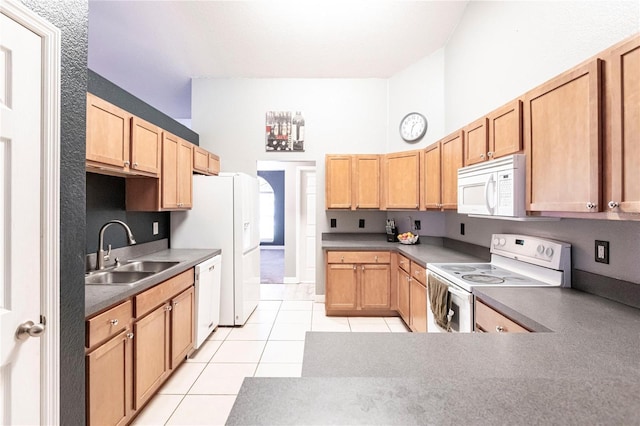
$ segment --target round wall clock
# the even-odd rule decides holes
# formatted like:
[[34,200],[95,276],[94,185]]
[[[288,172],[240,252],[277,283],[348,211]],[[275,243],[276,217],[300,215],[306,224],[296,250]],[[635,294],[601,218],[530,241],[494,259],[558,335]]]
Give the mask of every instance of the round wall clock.
[[400,135],[404,141],[412,143],[416,142],[422,138],[426,134],[427,128],[427,120],[421,113],[413,112],[408,114],[401,120],[399,128]]

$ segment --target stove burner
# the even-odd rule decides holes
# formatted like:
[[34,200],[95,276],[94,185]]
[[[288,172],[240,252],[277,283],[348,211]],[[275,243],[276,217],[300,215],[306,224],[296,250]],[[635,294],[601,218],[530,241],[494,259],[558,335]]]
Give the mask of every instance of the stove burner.
[[478,264],[477,266],[476,264],[476,269],[481,270],[492,270],[496,268],[491,264]]
[[445,265],[447,266],[442,266],[443,269],[458,272],[470,272],[475,270],[475,268],[473,267],[461,265]]
[[468,275],[463,275],[462,278],[469,281],[478,283],[489,284],[499,284],[504,282],[505,280],[501,278],[489,275],[470,274]]

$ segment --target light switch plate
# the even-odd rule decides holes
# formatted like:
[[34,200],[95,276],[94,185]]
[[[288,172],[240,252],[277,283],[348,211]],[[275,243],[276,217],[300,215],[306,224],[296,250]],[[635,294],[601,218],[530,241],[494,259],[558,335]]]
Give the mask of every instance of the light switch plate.
[[609,242],[607,241],[595,240],[595,261],[600,263],[609,264]]
[[158,226],[158,222],[153,222],[153,235],[157,235],[159,232]]

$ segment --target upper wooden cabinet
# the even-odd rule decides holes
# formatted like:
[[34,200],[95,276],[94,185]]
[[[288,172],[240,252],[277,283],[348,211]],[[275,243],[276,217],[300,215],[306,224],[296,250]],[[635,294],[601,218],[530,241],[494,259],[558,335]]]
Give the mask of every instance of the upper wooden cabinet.
[[522,151],[522,101],[518,99],[507,104],[495,110],[486,116],[474,122],[463,128],[464,138],[465,166],[512,154]]
[[640,213],[640,34],[616,46],[605,55],[606,99],[605,119],[607,123],[605,135],[605,161],[604,210],[619,213]]
[[130,146],[131,114],[89,93],[87,97],[86,155],[86,161],[87,169],[97,171],[101,170],[125,173],[129,173],[130,159]]
[[193,172],[208,175],[218,175],[220,171],[220,161],[218,156],[209,152],[201,147],[195,146],[193,148]]
[[425,181],[424,179],[425,205],[425,209],[439,209],[442,207],[441,196],[441,142],[436,142],[425,149],[424,157]]
[[601,60],[595,59],[566,72],[524,95],[524,134],[527,162],[527,185],[526,190],[527,210],[532,211],[596,212],[601,210],[600,186],[601,182],[600,154],[601,74]]
[[328,155],[325,157],[326,209],[380,209],[380,155]]
[[131,169],[141,174],[145,174],[149,176],[159,176],[160,172],[161,160],[162,129],[137,117],[133,116],[132,119],[131,142]]
[[464,138],[464,133],[460,130],[448,136],[440,141],[441,165],[441,203],[440,207],[443,209],[457,209],[457,191],[458,187],[457,178],[457,170],[463,166]]
[[158,177],[160,172],[160,159],[161,129],[89,93],[87,99],[86,165],[88,171],[99,173],[118,175],[139,175],[153,177]]
[[126,182],[126,209],[130,211],[151,211],[182,210],[192,208],[192,178],[193,144],[167,132],[163,132],[162,147],[162,179],[134,178],[128,178]]
[[419,209],[421,200],[420,195],[421,167],[423,152],[422,150],[409,151],[389,154],[384,156],[383,176],[384,208],[389,209],[410,209],[415,210]]

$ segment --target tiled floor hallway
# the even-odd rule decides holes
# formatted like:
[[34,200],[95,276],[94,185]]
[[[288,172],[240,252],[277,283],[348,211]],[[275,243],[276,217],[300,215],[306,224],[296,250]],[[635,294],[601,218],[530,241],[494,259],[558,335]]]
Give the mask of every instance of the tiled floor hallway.
[[267,284],[262,286],[262,299],[285,298],[289,300],[262,300],[244,327],[238,328],[220,327],[213,333],[193,358],[186,360],[133,423],[136,425],[213,425],[224,424],[232,407],[244,377],[299,377],[301,373],[305,333],[309,331],[362,332],[407,332],[406,328],[399,318],[326,317],[324,311],[324,305],[310,300],[290,300],[291,299],[310,299],[309,290],[297,285],[279,285]]

